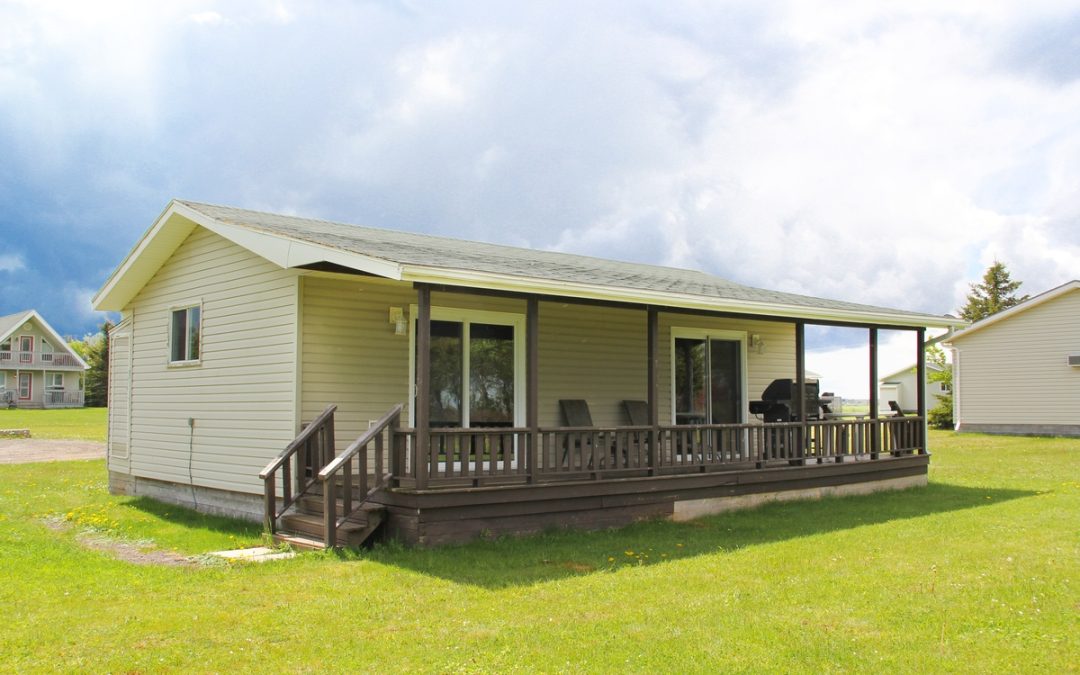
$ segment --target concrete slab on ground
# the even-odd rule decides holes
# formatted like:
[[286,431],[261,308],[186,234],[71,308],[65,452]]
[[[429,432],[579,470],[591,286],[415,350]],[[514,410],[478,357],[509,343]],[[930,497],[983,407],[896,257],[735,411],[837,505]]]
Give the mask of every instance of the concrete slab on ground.
[[210,555],[233,560],[240,560],[254,562],[265,562],[273,560],[287,559],[296,556],[295,552],[289,551],[278,551],[265,547],[255,547],[253,548],[223,551],[208,553]]

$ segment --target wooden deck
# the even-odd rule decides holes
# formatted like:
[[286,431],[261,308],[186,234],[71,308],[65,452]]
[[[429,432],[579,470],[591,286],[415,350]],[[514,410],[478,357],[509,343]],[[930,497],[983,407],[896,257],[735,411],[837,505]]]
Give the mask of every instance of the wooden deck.
[[412,544],[433,545],[464,541],[486,534],[520,534],[557,526],[593,529],[626,524],[642,518],[675,517],[681,512],[723,510],[722,500],[757,495],[793,494],[840,486],[894,487],[925,479],[928,463],[922,417],[877,418],[766,424],[683,425],[595,428],[428,429],[426,434],[398,427],[402,406],[397,406],[339,456],[334,456],[333,405],[264,470],[267,527],[276,533],[280,523],[303,520],[309,539],[322,521],[322,541],[328,546],[359,543],[354,539],[337,537],[374,508],[385,509],[383,533]]

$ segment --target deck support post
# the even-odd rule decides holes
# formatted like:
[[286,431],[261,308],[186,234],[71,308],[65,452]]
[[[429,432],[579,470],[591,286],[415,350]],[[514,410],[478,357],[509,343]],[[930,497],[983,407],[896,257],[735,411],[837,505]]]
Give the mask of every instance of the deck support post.
[[428,480],[428,469],[430,449],[430,394],[431,388],[430,375],[431,323],[431,289],[425,285],[417,285],[418,298],[416,339],[417,351],[416,357],[415,414],[414,426],[416,430],[413,457],[416,485],[417,489],[426,489]]
[[798,320],[795,324],[795,344],[796,352],[795,357],[796,375],[795,380],[794,403],[796,410],[796,415],[795,419],[799,424],[796,448],[798,456],[793,462],[803,465],[807,463],[809,439],[806,410],[805,381],[805,323]]
[[919,454],[928,454],[927,439],[926,382],[925,327],[916,329],[917,353],[917,413],[922,422],[919,428],[919,437],[918,442]]
[[527,483],[534,483],[539,449],[539,329],[538,300],[536,296],[530,296],[527,300],[526,335],[527,366],[526,371],[526,425],[528,429],[528,440],[526,450]]
[[658,310],[651,305],[647,310],[647,396],[650,431],[649,432],[649,454],[648,459],[649,475],[655,475],[660,464],[661,442],[659,428],[658,390],[659,382],[659,366],[658,353],[659,331]]
[[881,431],[878,413],[879,403],[878,372],[878,329],[872,327],[868,329],[869,339],[869,417],[871,421],[870,434],[870,453],[871,459],[878,459],[881,451]]

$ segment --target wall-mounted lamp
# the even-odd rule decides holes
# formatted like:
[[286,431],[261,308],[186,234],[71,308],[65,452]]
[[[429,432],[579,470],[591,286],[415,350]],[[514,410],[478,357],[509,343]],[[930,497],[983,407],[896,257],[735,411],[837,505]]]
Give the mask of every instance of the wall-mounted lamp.
[[760,335],[761,334],[752,334],[750,337],[750,345],[751,349],[755,350],[758,354],[762,354],[765,348],[765,344]]
[[389,307],[389,323],[394,325],[394,335],[406,335],[407,326],[403,307]]

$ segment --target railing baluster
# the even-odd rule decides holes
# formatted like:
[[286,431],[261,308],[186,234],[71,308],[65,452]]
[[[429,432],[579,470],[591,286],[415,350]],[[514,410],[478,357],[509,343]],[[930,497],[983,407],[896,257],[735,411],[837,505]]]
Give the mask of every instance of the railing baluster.
[[353,491],[352,480],[352,462],[351,459],[345,462],[342,468],[343,486],[343,513],[350,513],[352,509],[352,495]]
[[384,437],[381,432],[375,439],[374,473],[376,486],[380,486],[383,484],[384,470],[384,459],[383,455],[384,451]]

